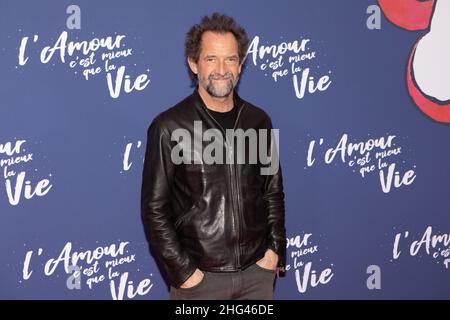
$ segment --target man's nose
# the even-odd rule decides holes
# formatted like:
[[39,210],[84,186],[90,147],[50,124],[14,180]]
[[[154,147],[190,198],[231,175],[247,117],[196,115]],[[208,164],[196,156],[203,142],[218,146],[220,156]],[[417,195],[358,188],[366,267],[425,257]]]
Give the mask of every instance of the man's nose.
[[223,60],[219,60],[218,63],[217,70],[220,75],[224,76],[227,71],[227,67],[225,61]]

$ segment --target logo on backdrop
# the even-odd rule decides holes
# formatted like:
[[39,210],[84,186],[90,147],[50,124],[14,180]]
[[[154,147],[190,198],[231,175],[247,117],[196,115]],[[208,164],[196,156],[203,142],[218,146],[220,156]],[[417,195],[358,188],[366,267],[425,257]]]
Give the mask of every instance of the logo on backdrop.
[[5,185],[7,197],[10,205],[14,206],[19,204],[22,199],[30,199],[36,196],[41,197],[46,195],[51,190],[52,186],[50,179],[52,177],[52,173],[47,174],[43,180],[41,174],[37,168],[32,169],[30,164],[35,158],[34,154],[27,149],[28,145],[26,140],[16,140],[14,141],[10,141],[0,144],[0,167],[3,172],[3,177],[5,180]]
[[406,165],[406,160],[402,160],[406,157],[406,150],[401,144],[398,136],[386,134],[386,136],[377,137],[359,141],[351,142],[348,134],[343,134],[339,141],[335,147],[325,147],[323,138],[310,141],[307,153],[307,165],[304,169],[312,166],[322,159],[326,165],[336,164],[340,162],[345,164],[355,173],[365,179],[375,172],[378,173],[381,189],[384,193],[388,193],[397,188],[410,185],[416,180],[415,164],[409,169],[405,169]]
[[291,81],[296,98],[301,99],[308,95],[316,94],[327,90],[330,86],[332,82],[331,77],[332,71],[320,65],[319,57],[320,53],[314,47],[314,42],[309,39],[296,40],[289,42],[284,41],[277,44],[267,45],[260,45],[260,36],[255,36],[251,42],[248,49],[246,58],[251,60],[254,66],[255,66],[275,83],[279,83],[287,79]]
[[[113,300],[133,299],[137,296],[143,296],[148,294],[154,285],[151,273],[149,278],[143,279],[136,283],[130,275],[133,265],[136,261],[136,254],[131,253],[130,242],[122,241],[118,240],[121,242],[99,246],[95,248],[81,251],[74,249],[71,242],[67,242],[60,252],[58,256],[43,259],[44,249],[31,250],[26,253],[23,264],[23,271],[22,278],[27,281],[36,273],[42,272],[46,277],[55,276],[59,277],[57,269],[63,269],[67,277],[63,277],[66,286],[70,290],[88,288],[90,291],[97,287],[109,287],[110,292]],[[35,270],[41,266],[42,270]]]
[[[104,77],[106,82],[109,93],[112,98],[119,98],[122,92],[126,94],[143,90],[147,87],[150,81],[149,74],[151,70],[147,68],[144,73],[139,74],[134,78],[128,72],[127,68],[131,63],[126,64],[136,55],[136,50],[126,44],[126,35],[115,32],[111,35],[96,37],[92,31],[92,38],[80,39],[76,36],[73,40],[67,31],[62,31],[55,41],[52,40],[50,45],[43,44],[48,41],[44,40],[37,34],[22,37],[19,48],[18,57],[18,67],[24,67],[30,60],[37,59],[42,64],[55,66],[56,63],[61,63],[66,65],[74,75],[88,81],[96,77]],[[81,29],[81,9],[77,6],[69,6],[67,13],[73,13],[68,19],[67,24],[67,29]],[[134,63],[132,68],[136,67],[137,63]]]
[[450,233],[443,233],[434,229],[434,231],[432,226],[428,226],[423,233],[416,236],[407,231],[400,232],[395,235],[393,243],[392,256],[393,260],[391,262],[398,259],[402,256],[409,256],[422,258],[423,256],[427,256],[433,259],[436,263],[441,265],[446,269],[450,269]]
[[298,292],[304,294],[309,288],[313,288],[321,285],[325,285],[329,283],[334,275],[333,270],[332,272],[333,263],[329,263],[327,267],[322,269],[317,269],[317,265],[322,266],[324,265],[323,259],[318,257],[319,255],[319,246],[316,240],[313,239],[313,233],[304,233],[299,235],[295,235],[287,239],[287,259],[286,272],[294,271]]
[[138,161],[137,158],[142,163],[144,160],[143,154],[139,153],[140,149],[143,149],[143,145],[141,140],[136,140],[138,141],[127,142],[125,146],[124,151],[122,155],[122,167],[120,172],[121,174],[130,171],[134,163]]

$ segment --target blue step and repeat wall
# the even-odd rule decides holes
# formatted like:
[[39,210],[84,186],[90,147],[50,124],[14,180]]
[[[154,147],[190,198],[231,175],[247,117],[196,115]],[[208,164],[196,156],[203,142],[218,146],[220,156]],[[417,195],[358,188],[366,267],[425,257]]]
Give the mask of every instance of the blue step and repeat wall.
[[188,29],[204,15],[217,11],[231,15],[248,30],[250,45],[239,87],[240,96],[267,110],[280,134],[280,152],[285,184],[288,266],[286,276],[277,280],[275,294],[276,299],[450,299],[450,39],[450,1],[383,0],[249,1],[17,1],[0,0],[0,103],[1,107],[0,146],[0,299],[167,299],[167,287],[148,248],[140,218],[140,188],[147,128],[155,116],[193,92],[184,58],[184,38]]

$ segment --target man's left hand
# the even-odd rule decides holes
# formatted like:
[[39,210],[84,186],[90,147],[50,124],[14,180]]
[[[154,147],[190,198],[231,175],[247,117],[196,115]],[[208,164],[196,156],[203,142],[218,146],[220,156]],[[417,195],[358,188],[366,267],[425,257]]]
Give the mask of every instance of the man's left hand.
[[277,267],[279,258],[278,256],[273,250],[269,249],[265,252],[265,253],[264,257],[256,262],[257,265],[265,269],[273,270],[275,271]]

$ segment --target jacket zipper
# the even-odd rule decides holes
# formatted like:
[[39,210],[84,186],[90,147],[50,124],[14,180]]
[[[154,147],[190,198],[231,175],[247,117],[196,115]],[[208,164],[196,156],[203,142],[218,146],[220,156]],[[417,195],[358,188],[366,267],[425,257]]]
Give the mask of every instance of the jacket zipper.
[[[239,209],[240,209],[238,198],[235,202],[235,195],[239,198],[237,175],[234,171],[233,165],[235,163],[234,158],[234,151],[232,154],[233,160],[233,164],[229,162],[228,165],[230,176],[230,183],[232,195],[233,205],[233,211],[237,217],[233,217],[236,230],[237,245],[235,246],[236,260],[236,265],[239,270],[241,266],[240,263],[240,213]],[[221,129],[224,134],[224,143],[228,150],[227,154],[233,151],[228,144],[226,140],[226,132],[223,127],[219,124],[209,112],[206,107],[204,109],[210,117]],[[236,126],[245,103],[242,103],[233,127],[233,132],[236,128]],[[233,175],[234,177],[235,184],[233,187]],[[232,143],[234,146],[234,141]],[[236,190],[233,189],[236,188]]]

